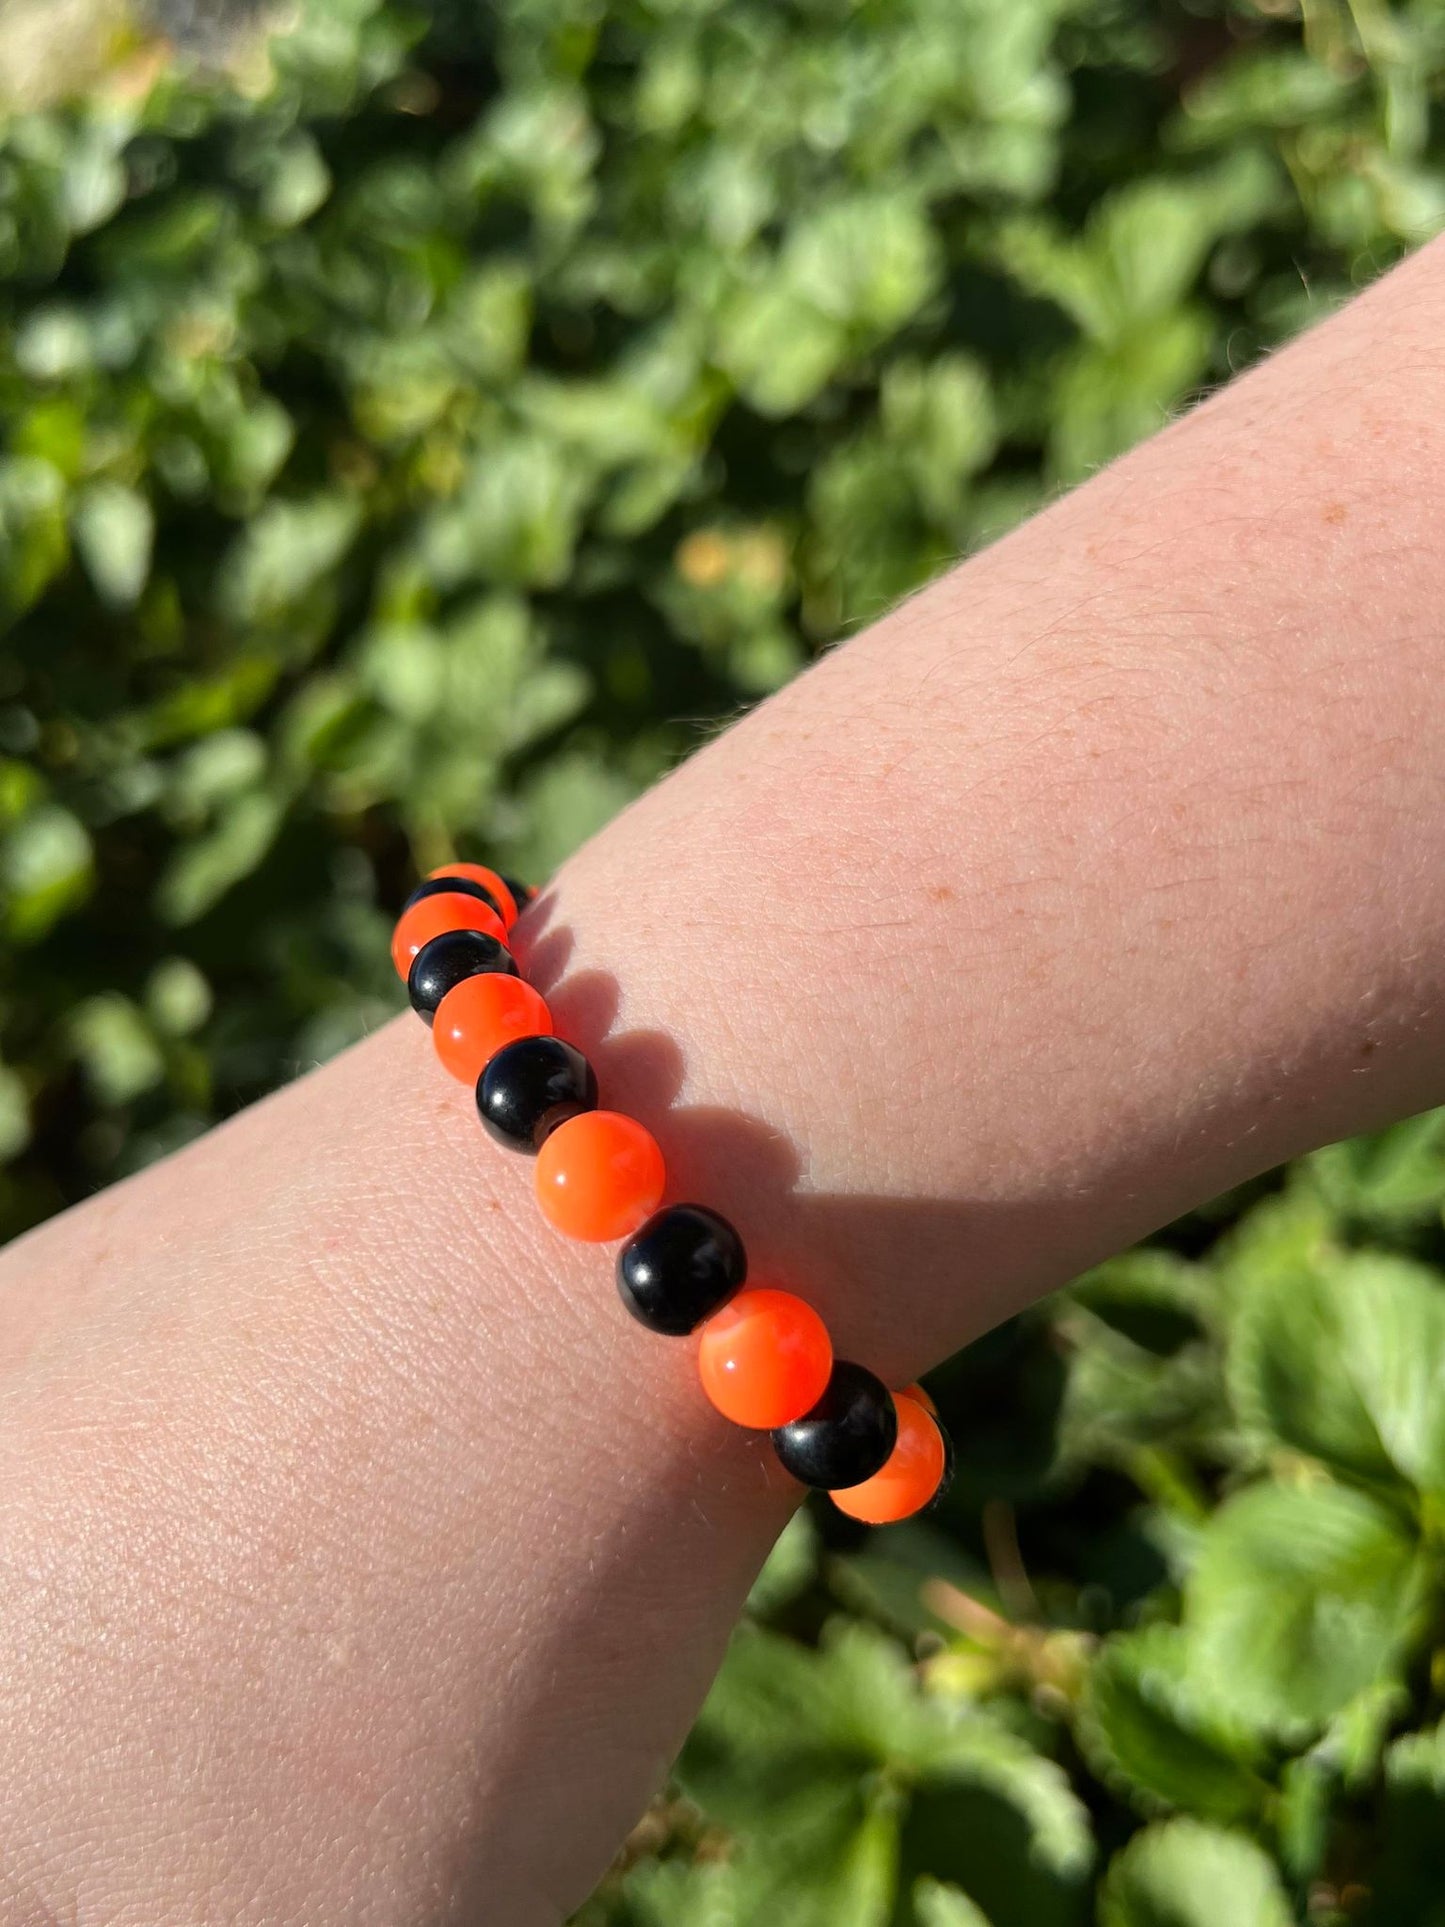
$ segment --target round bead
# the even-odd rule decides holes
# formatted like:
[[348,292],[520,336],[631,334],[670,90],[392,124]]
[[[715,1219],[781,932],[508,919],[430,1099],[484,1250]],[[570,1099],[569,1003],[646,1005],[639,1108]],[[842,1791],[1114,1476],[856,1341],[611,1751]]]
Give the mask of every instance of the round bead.
[[440,1003],[451,989],[468,977],[490,973],[517,975],[516,963],[502,942],[495,936],[477,929],[464,928],[444,932],[424,945],[414,958],[407,979],[408,994],[414,1010],[430,1025]]
[[515,879],[504,873],[498,873],[513,897],[519,915],[535,897],[537,892],[534,887]]
[[900,1395],[911,1398],[935,1419],[939,1416],[936,1403],[921,1382],[913,1382],[900,1389]]
[[415,903],[403,911],[395,927],[391,949],[392,960],[399,976],[405,981],[420,950],[433,939],[451,931],[470,929],[485,933],[501,943],[506,935],[501,919],[490,906],[476,898],[459,892],[446,892]]
[[880,1471],[888,1460],[897,1439],[898,1425],[893,1398],[885,1384],[873,1373],[849,1361],[835,1361],[827,1387],[816,1404],[796,1420],[773,1431],[774,1450],[784,1467],[802,1483],[821,1489],[856,1486]]
[[739,1235],[725,1219],[698,1205],[678,1204],[658,1212],[626,1243],[618,1257],[617,1280],[623,1303],[632,1316],[653,1331],[671,1336],[684,1336],[728,1301],[744,1285],[747,1259]]
[[745,1289],[702,1326],[697,1365],[704,1391],[717,1410],[738,1425],[769,1431],[798,1419],[816,1403],[826,1388],[832,1367],[832,1347],[824,1321],[811,1306],[791,1293],[770,1288]]
[[497,974],[485,974],[465,978],[448,992],[434,1014],[433,1037],[438,1056],[447,1070],[460,1080],[474,1086],[488,1062],[502,1048],[520,1038],[551,1035],[551,1015],[543,998],[519,977]]
[[911,1398],[901,1394],[894,1400],[897,1412],[897,1440],[885,1465],[868,1479],[848,1489],[832,1491],[833,1504],[849,1516],[869,1524],[885,1524],[906,1518],[924,1509],[937,1494],[946,1472],[946,1454],[943,1435],[937,1422]]
[[665,1165],[654,1137],[637,1121],[614,1111],[595,1110],[576,1116],[552,1131],[542,1146],[534,1179],[540,1208],[555,1229],[589,1243],[629,1237],[658,1207],[665,1187]]
[[484,903],[500,917],[500,905],[496,897],[480,884],[462,877],[442,875],[424,880],[410,895],[403,906],[403,911],[430,897],[450,893],[468,895]]
[[479,1117],[491,1136],[508,1148],[527,1153],[538,1153],[554,1130],[580,1114],[595,1111],[598,1097],[597,1078],[582,1052],[552,1035],[531,1035],[504,1045],[486,1064],[477,1082],[476,1099]]
[[484,865],[466,862],[460,862],[446,865],[430,873],[428,880],[437,880],[449,877],[463,878],[481,886],[495,899],[505,926],[509,929],[518,916],[518,904],[509,886],[498,872]]

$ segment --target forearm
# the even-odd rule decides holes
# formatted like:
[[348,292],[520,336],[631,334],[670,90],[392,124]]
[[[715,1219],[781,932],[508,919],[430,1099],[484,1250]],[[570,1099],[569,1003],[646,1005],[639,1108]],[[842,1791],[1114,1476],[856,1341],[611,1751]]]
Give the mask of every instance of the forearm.
[[[673,776],[571,863],[522,938],[562,1030],[590,1051],[610,1101],[656,1127],[676,1195],[713,1202],[745,1232],[755,1271],[795,1285],[826,1311],[840,1350],[901,1379],[1092,1258],[1284,1154],[1430,1101],[1439,1092],[1445,757],[1426,721],[1441,666],[1433,511],[1445,465],[1445,372],[1433,355],[1444,266],[1438,253],[836,654]],[[432,1921],[475,1912],[520,1927],[574,1901],[677,1741],[789,1494],[759,1443],[730,1434],[696,1392],[687,1345],[648,1339],[616,1306],[606,1252],[564,1246],[534,1220],[526,1166],[491,1148],[409,1022],[7,1254],[12,1363],[0,1440],[7,1582],[1,1603],[0,1862],[44,1904],[82,1921]]]
[[[625,1023],[682,1039],[688,1064],[684,1103],[760,1116],[776,1147],[756,1172],[714,1177],[804,1272],[854,1347],[904,1373],[926,1365],[1029,1297],[1231,1184],[1302,1150],[1445,1097],[1445,743],[1431,721],[1445,654],[1445,571],[1437,508],[1445,478],[1445,254],[1438,245],[1285,353],[832,656],[686,766],[570,866],[561,903],[588,962],[626,985]],[[686,1048],[698,1023],[727,1049]]]
[[[10,1295],[31,1338],[0,1405],[0,1917],[17,1927],[57,1918],[104,1925],[489,1920],[525,1927],[559,1917],[631,1822],[720,1654],[731,1616],[789,1501],[741,1438],[698,1422],[675,1352],[648,1344],[619,1312],[604,1253],[554,1242],[529,1209],[530,1165],[496,1151],[410,1018],[135,1182],[117,1188],[8,1253]],[[79,1281],[85,1297],[57,1319],[49,1290]]]

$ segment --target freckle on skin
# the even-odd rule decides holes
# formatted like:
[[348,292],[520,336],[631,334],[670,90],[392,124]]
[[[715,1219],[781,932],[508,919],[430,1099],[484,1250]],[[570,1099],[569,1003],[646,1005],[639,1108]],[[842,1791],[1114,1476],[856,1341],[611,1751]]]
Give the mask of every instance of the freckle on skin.
[[1327,505],[1323,511],[1322,518],[1325,523],[1335,525],[1343,524],[1346,520],[1348,511],[1344,503],[1335,502]]
[[930,900],[936,903],[942,903],[952,901],[955,894],[952,888],[944,884],[938,884],[930,887],[928,893]]

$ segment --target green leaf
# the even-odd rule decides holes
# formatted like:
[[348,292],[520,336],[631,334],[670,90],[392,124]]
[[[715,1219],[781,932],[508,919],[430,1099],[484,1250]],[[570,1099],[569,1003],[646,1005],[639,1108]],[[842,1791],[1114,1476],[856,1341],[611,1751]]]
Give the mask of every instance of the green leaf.
[[1129,1469],[1139,1448],[1169,1440],[1177,1444],[1220,1430],[1225,1416],[1219,1361],[1215,1348],[1196,1341],[1163,1356],[1122,1336],[1083,1310],[1065,1305],[1060,1307],[1057,1326],[1072,1348],[1066,1397],[1058,1426],[1058,1452],[1063,1461],[1115,1462]]
[[100,597],[115,607],[129,607],[138,600],[149,573],[154,535],[154,516],[148,499],[137,491],[116,482],[99,482],[86,489],[79,497],[72,512],[76,546]]
[[1200,179],[1143,181],[1121,189],[1106,200],[1090,222],[1087,246],[1097,268],[1105,303],[1117,327],[1139,319],[1162,319],[1196,280],[1208,250],[1220,236],[1258,220],[1277,198],[1278,179],[1273,166],[1258,152],[1245,149]]
[[1445,1110],[1436,1110],[1406,1120],[1383,1131],[1320,1150],[1305,1161],[1303,1169],[1334,1212],[1390,1231],[1436,1220],[1445,1206]]
[[126,169],[117,151],[124,139],[124,124],[98,122],[90,127],[67,159],[62,180],[62,194],[67,220],[75,233],[86,233],[100,226],[124,203],[127,187]]
[[898,1823],[891,1799],[876,1796],[869,1802],[860,1788],[856,1800],[838,1800],[821,1787],[818,1798],[804,1797],[787,1805],[775,1824],[757,1832],[741,1850],[736,1863],[737,1919],[776,1922],[778,1927],[888,1927],[894,1916],[898,1873]]
[[101,1098],[109,1104],[126,1104],[158,1083],[164,1075],[165,1060],[151,1029],[136,1006],[117,992],[89,999],[70,1015],[69,1028],[71,1046]]
[[1257,1749],[1251,1735],[1207,1702],[1189,1676],[1187,1641],[1179,1629],[1160,1625],[1110,1639],[1090,1669],[1078,1718],[1078,1739],[1098,1775],[1151,1815],[1177,1808],[1216,1821],[1237,1821],[1259,1810],[1269,1791],[1258,1770]]
[[1289,46],[1235,56],[1212,67],[1187,91],[1181,133],[1192,146],[1209,142],[1231,143],[1256,135],[1262,127],[1296,126],[1317,120],[1341,105],[1351,82],[1342,66],[1338,70],[1301,47]]
[[1095,1853],[1087,1811],[1062,1768],[1027,1742],[990,1718],[960,1717],[951,1732],[941,1737],[923,1776],[934,1783],[968,1785],[991,1793],[1022,1818],[1030,1839],[1031,1858],[1037,1866],[1066,1883],[1088,1872]]
[[562,583],[571,567],[586,502],[595,485],[595,476],[564,448],[535,435],[515,437],[483,452],[456,500],[432,512],[420,533],[421,554],[428,571],[440,585],[453,589],[478,580],[520,587],[551,587]]
[[1297,1927],[1275,1866],[1255,1842],[1240,1833],[1181,1819],[1154,1826],[1135,1836],[1110,1864],[1100,1898],[1099,1927],[1223,1927]]
[[1391,1927],[1408,1921],[1410,1927],[1445,1927],[1445,1723],[1397,1739],[1386,1756],[1383,1822],[1372,1866],[1372,1904],[1366,1917],[1371,1927]]
[[1277,1275],[1295,1276],[1320,1264],[1335,1244],[1336,1227],[1332,1215],[1314,1187],[1293,1180],[1284,1191],[1267,1197],[1239,1218],[1224,1234],[1214,1258],[1215,1276],[1227,1313],[1247,1308],[1260,1282]]
[[631,801],[635,789],[620,772],[604,766],[584,751],[563,750],[546,763],[522,788],[521,801],[531,832],[519,841],[517,860],[526,873],[546,877],[575,849]]
[[25,318],[14,339],[14,353],[17,365],[35,381],[57,381],[89,369],[93,360],[93,344],[91,331],[83,314],[72,306],[53,303],[37,308]]
[[925,365],[911,358],[892,363],[884,375],[880,395],[880,422],[884,438],[899,450],[925,512],[940,522],[950,526],[960,509],[965,481],[986,465],[996,448],[998,433],[993,397],[985,368],[970,356],[949,354]]
[[25,1081],[18,1071],[7,1065],[0,1064],[0,1166],[19,1155],[29,1144],[31,1137],[30,1103]]
[[991,1927],[986,1916],[968,1896],[959,1888],[925,1877],[916,1882],[911,1896],[917,1927]]
[[[1060,1768],[1015,1734],[986,1716],[923,1695],[898,1644],[860,1623],[836,1622],[816,1654],[780,1637],[747,1627],[740,1629],[680,1766],[683,1783],[705,1808],[729,1825],[763,1833],[802,1825],[839,1827],[879,1772],[915,1787],[974,1787],[995,1797],[1018,1814],[1040,1866],[1068,1879],[1088,1868],[1093,1850],[1087,1815]],[[800,1819],[782,1818],[803,1795],[806,1788],[806,1812]]]
[[801,1509],[789,1520],[748,1594],[747,1609],[754,1617],[766,1619],[787,1604],[808,1586],[816,1576],[819,1554],[817,1531],[808,1512]]
[[1355,1696],[1330,1722],[1314,1751],[1324,1759],[1348,1789],[1359,1790],[1376,1779],[1392,1728],[1397,1727],[1410,1704],[1410,1695],[1403,1681],[1395,1677],[1375,1684]]
[[794,412],[813,399],[832,378],[847,357],[847,333],[838,319],[824,314],[806,291],[776,279],[738,295],[726,308],[719,325],[716,359],[751,405],[765,415],[782,416]]
[[90,836],[76,815],[56,804],[43,803],[25,813],[0,841],[0,883],[6,932],[15,942],[37,942],[63,915],[82,904],[92,889],[94,854]]
[[342,556],[349,550],[360,528],[361,514],[356,501],[334,493],[299,501],[272,500],[257,514],[235,546],[223,572],[223,607],[239,623],[275,624],[284,621],[313,590],[327,584]]
[[1138,1346],[1166,1356],[1207,1329],[1213,1321],[1215,1292],[1208,1271],[1166,1250],[1150,1246],[1119,1255],[1092,1269],[1071,1286],[1067,1295]]
[[[628,1906],[628,1927],[741,1927],[736,1905],[738,1878],[734,1868],[725,1864],[693,1865],[675,1860],[665,1862],[645,1861],[629,1871],[623,1886]],[[590,1920],[592,1909],[587,1909],[578,1927]]]
[[782,1927],[830,1927],[842,1920],[854,1927],[885,1927],[891,1916],[897,1877],[898,1820],[895,1802],[874,1770],[925,1716],[906,1665],[890,1643],[860,1627],[836,1627],[823,1650],[815,1654],[793,1642],[743,1626],[739,1631],[678,1768],[682,1784],[709,1815],[737,1834],[738,1917],[776,1922]]
[[911,195],[893,193],[861,196],[834,204],[794,225],[783,252],[782,271],[793,286],[806,290],[821,312],[852,332],[874,337],[894,331],[917,310],[937,285],[940,269],[939,247],[922,203]]
[[1280,1860],[1294,1882],[1311,1881],[1322,1872],[1329,1846],[1332,1805],[1338,1782],[1322,1746],[1302,1757],[1288,1761],[1282,1771],[1279,1797],[1275,1813],[1275,1829]]
[[33,457],[0,459],[0,623],[28,610],[65,566],[69,553],[63,476],[49,463]]
[[295,226],[308,219],[322,206],[331,189],[331,175],[318,146],[308,135],[298,133],[267,156],[261,198],[261,208],[265,218],[278,227]]
[[1396,1471],[1427,1493],[1445,1494],[1445,1406],[1438,1393],[1445,1376],[1445,1290],[1434,1273],[1407,1260],[1378,1252],[1342,1253],[1325,1250],[1303,1267],[1280,1266],[1255,1279],[1252,1295],[1242,1300],[1233,1325],[1229,1381],[1239,1416],[1254,1432],[1364,1478],[1378,1478]]
[[1388,1783],[1395,1787],[1420,1787],[1428,1789],[1437,1798],[1445,1799],[1445,1721],[1423,1731],[1404,1736],[1392,1745],[1387,1756],[1386,1775]]
[[145,1011],[156,1031],[168,1037],[185,1037],[195,1032],[210,1016],[213,1005],[211,987],[196,965],[186,958],[175,956],[160,961],[150,975],[145,988]]
[[1329,1484],[1290,1486],[1266,1483],[1248,1489],[1226,1503],[1201,1533],[1195,1567],[1187,1583],[1185,1617],[1189,1680],[1252,1732],[1299,1737],[1317,1728],[1358,1694],[1395,1674],[1404,1657],[1422,1599],[1423,1577],[1416,1542],[1396,1517],[1364,1494]]
[[159,879],[156,896],[157,913],[168,925],[183,926],[198,920],[236,884],[251,874],[266,856],[285,818],[286,797],[262,790],[246,792],[227,805],[213,829],[189,843],[180,845]]

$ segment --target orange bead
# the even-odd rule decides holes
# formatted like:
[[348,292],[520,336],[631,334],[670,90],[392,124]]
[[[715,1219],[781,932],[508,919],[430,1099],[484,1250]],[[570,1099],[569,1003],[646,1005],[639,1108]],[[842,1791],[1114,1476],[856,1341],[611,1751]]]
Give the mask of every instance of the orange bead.
[[900,1393],[894,1397],[898,1418],[898,1436],[892,1453],[880,1471],[859,1485],[829,1493],[834,1504],[847,1515],[868,1524],[878,1525],[902,1520],[921,1510],[934,1497],[944,1476],[946,1457],[944,1442],[936,1421],[911,1397]]
[[435,1013],[432,1036],[440,1060],[453,1077],[474,1085],[488,1061],[505,1045],[523,1037],[552,1035],[553,1027],[549,1009],[537,991],[519,978],[490,972],[461,980],[444,996]]
[[928,1414],[935,1419],[939,1417],[937,1405],[926,1389],[917,1381],[904,1386],[898,1395],[910,1398],[923,1407]]
[[790,1293],[769,1287],[744,1290],[702,1325],[698,1357],[699,1374],[705,1394],[720,1413],[737,1424],[756,1429],[771,1429],[797,1420],[819,1400],[829,1381],[833,1360],[832,1346],[824,1321],[808,1303]]
[[503,943],[507,935],[501,920],[481,899],[458,893],[444,893],[420,899],[404,911],[395,928],[391,949],[392,960],[399,976],[405,981],[417,952],[434,937],[456,929],[477,929]]
[[582,1113],[563,1122],[546,1139],[538,1156],[535,1177],[537,1199],[544,1215],[557,1230],[583,1241],[602,1242],[625,1238],[638,1229],[660,1204],[665,1184],[665,1167],[660,1149],[651,1134],[632,1118],[605,1109]]
[[498,873],[486,866],[468,862],[457,862],[442,867],[429,873],[428,881],[452,875],[478,884],[492,895],[498,904],[504,925],[509,929],[515,922],[520,910],[509,887]]

